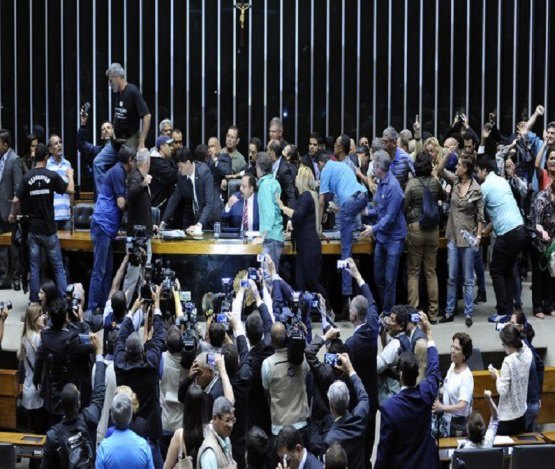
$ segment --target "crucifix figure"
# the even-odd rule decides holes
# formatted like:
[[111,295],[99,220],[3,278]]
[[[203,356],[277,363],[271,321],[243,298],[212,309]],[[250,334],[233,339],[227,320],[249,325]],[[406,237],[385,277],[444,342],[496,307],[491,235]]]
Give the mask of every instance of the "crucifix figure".
[[245,22],[245,14],[247,10],[251,7],[250,2],[243,2],[241,3],[236,3],[236,8],[241,11],[240,15],[240,19],[241,29],[244,30]]

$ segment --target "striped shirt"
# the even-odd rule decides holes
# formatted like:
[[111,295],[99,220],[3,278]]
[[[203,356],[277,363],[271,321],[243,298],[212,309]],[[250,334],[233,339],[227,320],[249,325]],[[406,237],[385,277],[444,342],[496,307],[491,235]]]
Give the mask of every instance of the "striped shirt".
[[[70,220],[71,216],[70,206],[71,204],[69,194],[62,194],[54,193],[54,219],[58,221]],[[71,167],[71,163],[62,156],[61,160],[58,164],[52,155],[48,160],[46,168],[59,174],[66,183],[68,182],[67,169]]]

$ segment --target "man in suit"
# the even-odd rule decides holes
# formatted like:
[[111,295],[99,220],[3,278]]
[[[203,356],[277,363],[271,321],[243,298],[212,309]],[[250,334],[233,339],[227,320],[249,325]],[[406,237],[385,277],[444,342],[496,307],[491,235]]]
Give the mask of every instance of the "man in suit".
[[221,214],[222,222],[226,223],[231,228],[237,228],[242,232],[259,230],[259,210],[256,190],[257,186],[255,177],[249,174],[243,176],[241,180],[240,191],[234,194],[230,197]]
[[353,259],[348,257],[346,272],[354,278],[358,285],[362,294],[353,298],[349,306],[349,318],[355,329],[353,335],[346,340],[345,344],[354,369],[360,377],[370,401],[370,407],[366,445],[366,462],[370,458],[374,443],[375,433],[375,417],[378,405],[377,394],[377,361],[379,326],[378,311],[371,290],[361,275]]
[[[227,183],[226,176],[232,175],[232,161],[230,155],[222,150],[220,143],[217,137],[211,137],[208,141],[206,161],[213,175],[214,182],[214,186],[219,193],[221,190],[221,195],[227,195]],[[197,155],[196,159],[202,161]],[[195,150],[196,153],[201,144]]]
[[426,378],[416,385],[416,381],[418,377],[418,363],[414,354],[410,352],[403,352],[399,360],[399,368],[402,387],[400,393],[386,400],[380,407],[381,417],[380,439],[376,463],[376,469],[385,468],[441,468],[436,444],[430,432],[432,407],[437,395],[441,379],[438,355],[432,336],[430,324],[425,314],[421,312],[420,317],[423,330],[426,334],[428,342],[427,349],[428,363]]
[[268,152],[272,161],[272,172],[281,187],[281,199],[284,204],[290,208],[294,208],[295,198],[295,171],[282,155],[284,144],[278,140],[271,140],[268,145]]
[[188,234],[201,234],[203,229],[211,229],[214,222],[219,220],[222,208],[222,204],[214,185],[211,171],[205,163],[199,161],[195,161],[191,152],[188,148],[179,148],[176,153],[176,157],[179,174],[176,188],[168,203],[160,228],[163,230],[180,204],[183,203],[182,225]]
[[303,441],[301,433],[291,425],[286,425],[278,433],[275,443],[278,459],[284,462],[282,467],[287,467],[291,469],[296,469],[300,468],[307,469],[318,469],[323,467],[322,463],[303,446]]
[[[2,129],[0,132],[0,233],[12,232],[12,225],[8,220],[11,208],[11,204],[22,177],[22,167],[18,156],[12,148],[12,139],[9,130]],[[11,288],[11,275],[17,268],[17,252],[14,246],[0,247],[0,288]]]
[[352,469],[365,469],[367,465],[364,449],[370,408],[368,395],[364,389],[362,382],[353,367],[347,353],[339,354],[341,364],[335,366],[349,376],[357,397],[357,403],[353,410],[349,413],[349,405],[350,399],[349,390],[345,382],[338,380],[331,385],[327,393],[331,414],[334,421],[325,439],[326,446],[331,446],[334,442],[339,442],[347,454],[348,460],[348,467]]

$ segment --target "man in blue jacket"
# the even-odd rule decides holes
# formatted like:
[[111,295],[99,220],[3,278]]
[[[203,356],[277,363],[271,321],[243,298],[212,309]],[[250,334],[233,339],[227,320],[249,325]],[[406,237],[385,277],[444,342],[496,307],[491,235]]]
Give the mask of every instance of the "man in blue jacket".
[[418,363],[414,354],[410,352],[402,352],[399,361],[400,380],[402,387],[398,394],[388,399],[380,407],[381,416],[380,439],[375,469],[382,469],[441,468],[437,446],[430,432],[431,424],[432,405],[437,397],[441,379],[438,355],[432,336],[430,324],[425,314],[421,312],[420,317],[422,328],[427,336],[428,344],[427,348],[428,364],[425,379],[416,385],[418,374]]
[[362,232],[360,236],[373,236],[376,241],[374,253],[374,276],[382,302],[382,310],[385,315],[389,315],[395,303],[397,275],[399,263],[404,247],[404,241],[407,235],[407,228],[403,208],[404,193],[396,177],[390,169],[391,162],[388,154],[384,151],[377,151],[374,155],[374,171],[379,180],[377,191],[374,198],[374,208],[370,210],[368,214],[370,218],[377,217],[377,222],[372,225],[365,225],[366,229]]
[[229,199],[222,212],[221,217],[222,222],[227,224],[229,228],[237,229],[241,232],[252,231],[259,231],[259,208],[256,190],[256,178],[250,174],[245,174],[241,180],[240,191],[232,195]]

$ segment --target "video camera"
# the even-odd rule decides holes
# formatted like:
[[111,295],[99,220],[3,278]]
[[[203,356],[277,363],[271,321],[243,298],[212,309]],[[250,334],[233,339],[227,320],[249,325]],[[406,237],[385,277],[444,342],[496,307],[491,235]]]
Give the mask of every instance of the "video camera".
[[195,305],[191,301],[191,296],[190,292],[180,292],[180,299],[183,315],[176,319],[176,325],[182,329],[182,345],[181,358],[180,362],[182,367],[186,369],[190,368],[197,354],[199,339],[196,327],[197,321],[197,311]]
[[75,318],[78,316],[78,312],[80,305],[80,301],[79,297],[75,294],[75,284],[71,284],[67,286],[65,293],[66,295],[66,307],[67,313],[71,318]]
[[0,311],[2,311],[4,309],[11,310],[13,307],[13,305],[11,301],[6,301],[8,302],[0,302]]
[[153,273],[152,275],[155,283],[160,285],[161,290],[160,299],[163,300],[167,300],[171,298],[171,293],[172,287],[175,288],[175,283],[176,275],[175,271],[170,268],[170,262],[169,260],[164,263],[161,259],[157,259],[154,264]]
[[129,259],[129,263],[134,267],[145,265],[147,258],[148,246],[148,242],[149,238],[146,234],[146,227],[142,225],[135,225],[135,231],[133,236],[126,238],[126,242],[131,245],[128,249]]

